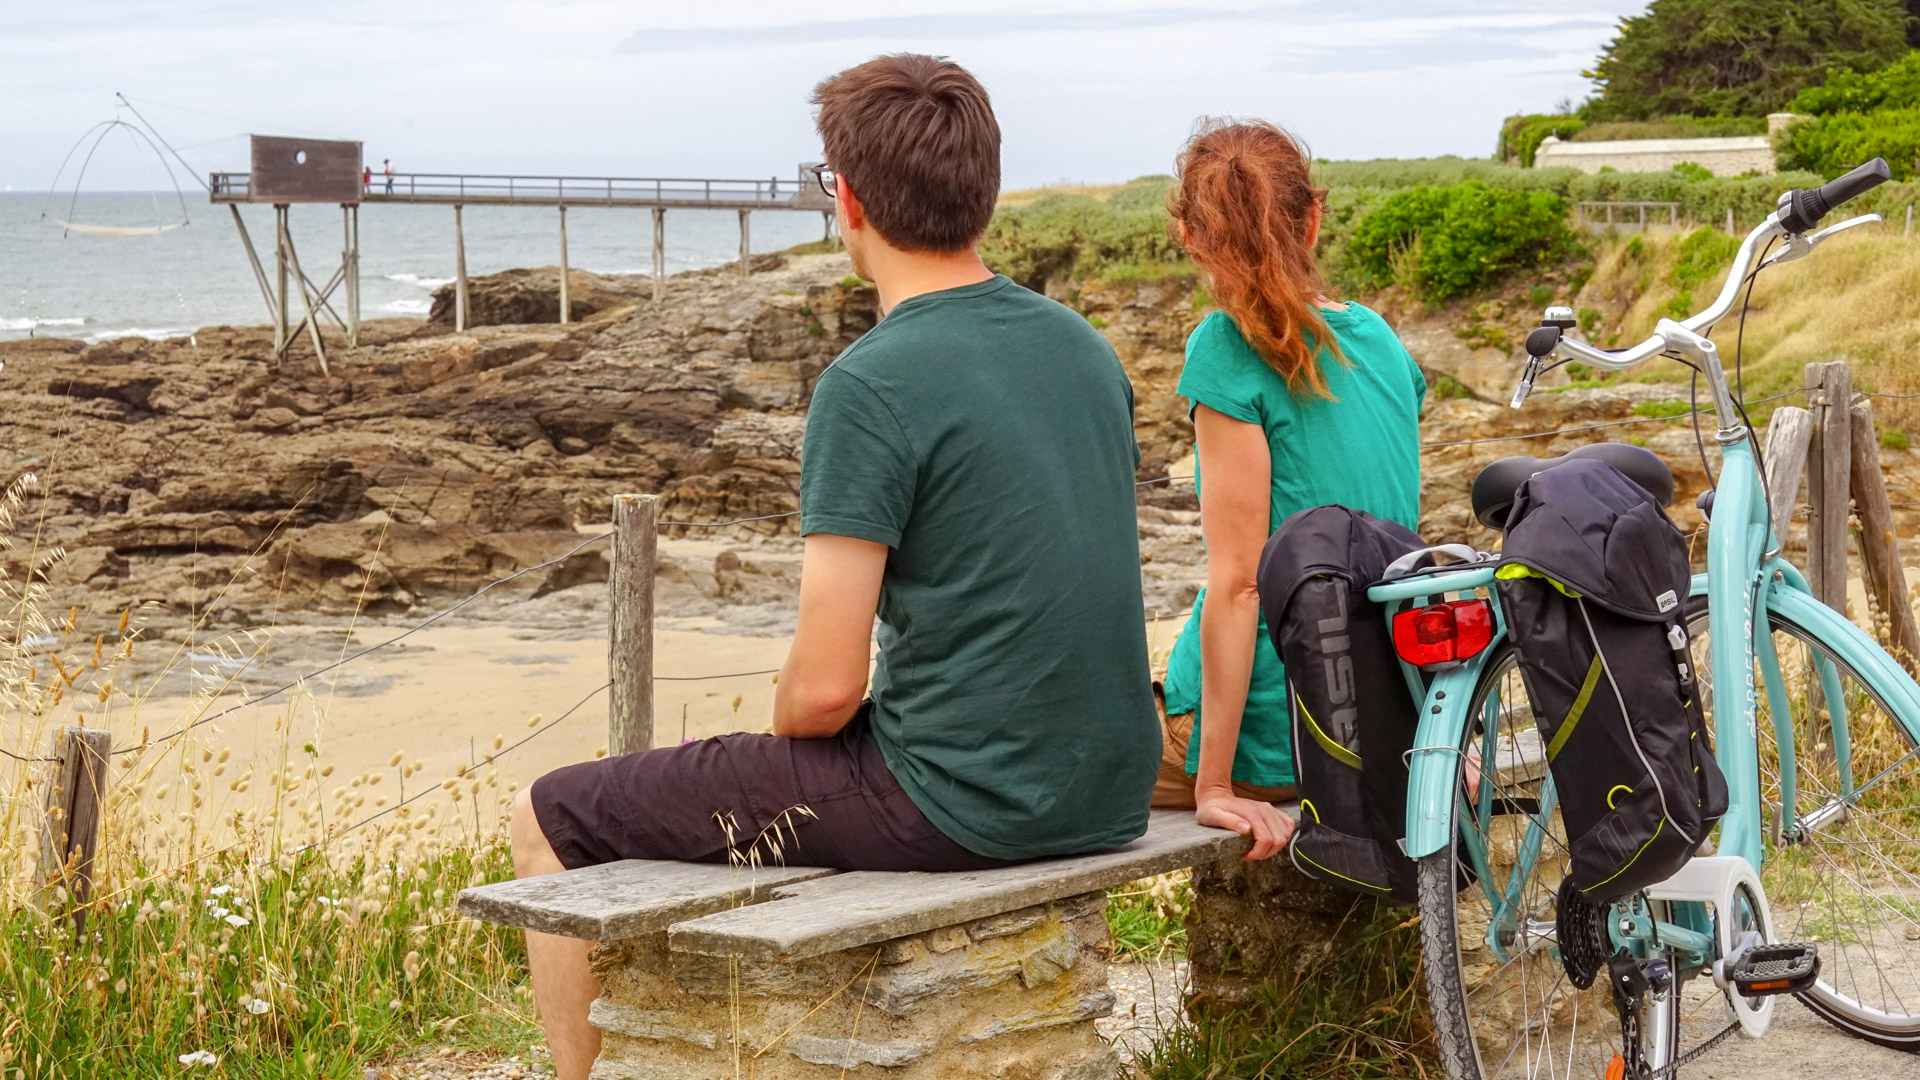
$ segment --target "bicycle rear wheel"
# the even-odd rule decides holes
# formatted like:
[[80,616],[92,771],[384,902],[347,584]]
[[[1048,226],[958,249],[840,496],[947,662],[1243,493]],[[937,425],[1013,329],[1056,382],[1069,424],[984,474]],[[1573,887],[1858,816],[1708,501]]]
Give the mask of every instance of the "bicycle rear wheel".
[[[1489,659],[1475,696],[1476,706],[1456,755],[1455,847],[1423,858],[1418,867],[1425,967],[1439,1043],[1450,1080],[1589,1080],[1607,1075],[1607,1064],[1622,1047],[1623,1035],[1604,969],[1587,990],[1575,988],[1562,965],[1558,935],[1558,889],[1570,863],[1564,827],[1552,801],[1545,751],[1512,649],[1503,643]],[[1637,1045],[1654,1068],[1671,1061],[1678,1049],[1679,994],[1671,991],[1647,998]],[[1654,904],[1655,918],[1671,918],[1666,904]]]
[[[1777,717],[1771,695],[1761,693],[1756,718],[1761,800],[1766,823],[1761,874],[1777,939],[1817,943],[1821,960],[1820,979],[1800,1000],[1815,1013],[1851,1033],[1891,1047],[1920,1051],[1920,746],[1888,705],[1894,697],[1875,687],[1806,629],[1775,614],[1769,616],[1787,713]],[[1704,604],[1689,612],[1710,727],[1714,717]]]

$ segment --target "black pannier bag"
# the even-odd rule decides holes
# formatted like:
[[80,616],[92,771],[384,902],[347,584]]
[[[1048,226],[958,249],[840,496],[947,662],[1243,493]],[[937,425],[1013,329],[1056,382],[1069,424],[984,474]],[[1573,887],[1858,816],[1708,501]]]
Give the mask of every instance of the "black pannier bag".
[[1497,586],[1536,724],[1543,738],[1570,848],[1572,885],[1596,901],[1607,901],[1665,880],[1688,860],[1727,808],[1728,788],[1713,756],[1690,656],[1685,618],[1690,575],[1685,539],[1652,496],[1612,467],[1594,460],[1572,460],[1535,474],[1520,486],[1508,517]]
[[1299,824],[1288,850],[1296,867],[1308,876],[1411,905],[1417,901],[1413,862],[1404,854],[1407,754],[1413,743],[1419,706],[1396,656],[1382,607],[1366,598],[1366,590],[1396,558],[1426,547],[1416,534],[1401,526],[1340,505],[1325,505],[1291,514],[1267,541],[1258,569],[1257,586],[1270,638],[1285,666],[1292,724],[1292,753],[1302,800]]

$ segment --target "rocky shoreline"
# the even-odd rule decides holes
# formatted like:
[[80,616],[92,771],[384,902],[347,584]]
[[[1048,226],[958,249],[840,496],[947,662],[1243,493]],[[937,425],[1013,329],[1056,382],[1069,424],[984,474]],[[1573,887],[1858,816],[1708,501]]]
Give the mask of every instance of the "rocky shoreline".
[[[581,278],[574,324],[483,325],[459,335],[432,319],[371,322],[360,348],[331,350],[331,376],[323,375],[305,340],[276,362],[267,328],[209,327],[188,339],[96,343],[44,338],[0,344],[0,455],[40,483],[18,509],[5,562],[10,578],[43,580],[51,609],[108,618],[133,607],[162,622],[233,628],[300,616],[415,617],[511,572],[561,555],[604,526],[615,493],[658,492],[666,521],[717,522],[796,510],[801,437],[813,382],[834,356],[877,321],[877,297],[840,254],[762,256],[747,279],[724,268],[674,276],[659,304],[634,280]],[[1516,365],[1504,352],[1461,342],[1447,313],[1383,307],[1443,393],[1430,397],[1422,433],[1428,443],[1449,443],[1634,418],[1636,405],[1673,400],[1674,388],[1633,383],[1538,394],[1522,413],[1495,403]],[[1142,481],[1182,471],[1193,437],[1176,386],[1186,334],[1202,315],[1188,281],[1049,288],[1103,330],[1135,383]],[[721,618],[751,632],[784,633],[799,566],[792,518],[713,529],[670,528],[662,546],[660,607],[669,619]],[[1675,518],[1692,528],[1692,498],[1706,483],[1687,423],[1672,422],[1522,441],[1436,447],[1424,454],[1423,531],[1433,541],[1492,542],[1471,520],[1464,499],[1474,471],[1503,453],[1553,454],[1599,437],[1634,438],[1667,456],[1681,479]],[[1192,486],[1172,481],[1140,489],[1144,587],[1149,611],[1181,611],[1205,573]],[[474,309],[482,321],[558,314],[552,271],[515,271],[474,282]],[[607,567],[597,545],[495,592],[516,602],[604,581]]]

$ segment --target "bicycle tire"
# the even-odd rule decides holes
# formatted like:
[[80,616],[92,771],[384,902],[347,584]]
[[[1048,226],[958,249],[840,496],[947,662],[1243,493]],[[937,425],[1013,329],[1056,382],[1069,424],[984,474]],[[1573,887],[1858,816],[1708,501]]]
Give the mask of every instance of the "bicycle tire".
[[[1781,828],[1766,830],[1767,855],[1759,872],[1774,915],[1775,935],[1782,940],[1810,940],[1822,945],[1822,975],[1812,988],[1795,996],[1813,1013],[1847,1033],[1890,1048],[1920,1053],[1920,940],[1908,947],[1904,942],[1920,938],[1920,833],[1909,833],[1903,858],[1890,857],[1869,839],[1802,840],[1788,847],[1774,837],[1798,831]],[[1904,953],[1898,966],[1910,989],[1902,1004],[1913,1011],[1898,1013],[1866,1003],[1857,970],[1861,943],[1848,941],[1842,927],[1837,948],[1829,950],[1815,903],[1793,904],[1790,899],[1804,887],[1790,879],[1786,861],[1795,847],[1816,848],[1835,866],[1834,878],[1847,879],[1839,863],[1842,858],[1858,859],[1863,851],[1884,868],[1905,861],[1918,869],[1906,874],[1909,912],[1902,917],[1893,946]],[[1920,828],[1920,794],[1920,746],[1896,720],[1887,703],[1891,696],[1849,665],[1810,630],[1776,613],[1768,612],[1784,677],[1788,679],[1789,652],[1778,647],[1782,634],[1834,664],[1845,700],[1848,680],[1860,689],[1906,750],[1899,758],[1913,762],[1897,779],[1906,781],[1894,794],[1910,793],[1894,800],[1911,811],[1889,827]],[[1783,815],[1779,809],[1778,749],[1768,697],[1760,694],[1755,725],[1762,801],[1776,822]],[[1698,660],[1706,657],[1705,603],[1697,597],[1688,610]],[[1796,735],[1797,784],[1802,792],[1831,784],[1804,766],[1811,755],[1799,754]],[[1850,746],[1868,746],[1873,735],[1859,739],[1862,710],[1849,706]],[[1710,726],[1714,724],[1710,665],[1700,665],[1708,680],[1703,695]],[[1880,984],[1891,991],[1892,985],[1876,955],[1870,957]],[[1877,766],[1863,751],[1852,754],[1857,772]],[[1826,893],[1835,909],[1843,906],[1838,893]],[[1849,995],[1838,985],[1844,980],[1856,991]],[[1826,743],[1815,742],[1815,755],[1826,751]],[[1766,771],[1770,760],[1777,770],[1771,778]],[[1851,827],[1851,813],[1839,823]],[[1877,953],[1878,945],[1868,945],[1866,952]],[[1796,826],[1812,816],[1797,816]],[[1861,815],[1876,820],[1878,813]]]
[[[1469,985],[1461,924],[1463,914],[1462,887],[1478,889],[1482,886],[1460,872],[1458,844],[1420,859],[1416,870],[1430,1010],[1448,1080],[1563,1080],[1604,1075],[1607,1059],[1621,1046],[1621,1032],[1604,976],[1583,992],[1567,984],[1558,955],[1543,948],[1527,952],[1492,971],[1494,980],[1519,961],[1553,974],[1544,1002],[1541,1046],[1528,1045],[1516,1071],[1514,1057],[1522,1047],[1518,1039],[1531,1039],[1539,1018],[1527,1018],[1500,1061],[1489,1068],[1484,1053],[1502,1022],[1492,1015],[1475,1016],[1476,987]],[[1655,1033],[1641,1045],[1655,1067],[1677,1057],[1680,1022],[1680,995],[1677,988],[1646,1006],[1648,1031]],[[1514,649],[1503,641],[1489,657],[1474,696],[1474,717],[1486,717],[1485,701],[1509,678],[1519,684]],[[1456,785],[1465,787],[1468,748],[1486,728],[1483,719],[1468,722],[1456,770]],[[1572,1023],[1563,1048],[1552,1044],[1554,1010],[1572,1001]],[[1540,895],[1551,897],[1565,868],[1558,858],[1534,862],[1535,880],[1546,867],[1553,880],[1541,882]],[[1590,1036],[1581,1042],[1580,1002],[1594,1003]],[[1490,1014],[1502,991],[1496,989],[1482,1012]],[[1528,993],[1525,967],[1520,978],[1523,994]],[[1557,815],[1549,814],[1546,827],[1551,834]],[[1504,798],[1511,794],[1500,788],[1496,768],[1494,784]],[[1504,707],[1498,714],[1504,723],[1509,714]],[[1565,985],[1566,995],[1558,995],[1558,985]],[[1454,836],[1465,826],[1456,821]],[[1535,814],[1513,815],[1533,820]],[[1664,905],[1655,914],[1665,917]],[[1544,757],[1538,763],[1544,775]]]

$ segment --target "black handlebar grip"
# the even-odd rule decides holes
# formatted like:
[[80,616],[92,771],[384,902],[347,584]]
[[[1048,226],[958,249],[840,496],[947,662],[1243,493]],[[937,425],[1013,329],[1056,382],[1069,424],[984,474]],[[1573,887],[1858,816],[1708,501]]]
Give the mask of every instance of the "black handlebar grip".
[[1889,165],[1884,158],[1877,157],[1868,162],[1822,186],[1817,193],[1825,202],[1826,209],[1831,210],[1889,180],[1891,176]]
[[1885,159],[1877,157],[1817,189],[1791,191],[1783,201],[1787,206],[1781,217],[1781,225],[1793,234],[1808,232],[1833,209],[1890,179],[1890,169]]

